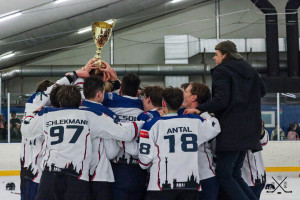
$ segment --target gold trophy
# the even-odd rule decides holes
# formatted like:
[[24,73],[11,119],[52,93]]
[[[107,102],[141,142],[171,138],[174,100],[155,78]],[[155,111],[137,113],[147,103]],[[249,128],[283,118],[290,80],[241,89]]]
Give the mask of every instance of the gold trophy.
[[[106,22],[96,22],[92,24],[92,29],[94,41],[97,47],[96,55],[93,57],[98,58],[99,58],[98,63],[99,61],[99,65],[97,66],[101,67],[101,58],[100,53],[101,55],[101,50],[111,36],[113,27],[114,27],[116,20],[113,20],[113,21],[111,24]],[[94,74],[102,74],[100,70],[96,69],[94,72]]]

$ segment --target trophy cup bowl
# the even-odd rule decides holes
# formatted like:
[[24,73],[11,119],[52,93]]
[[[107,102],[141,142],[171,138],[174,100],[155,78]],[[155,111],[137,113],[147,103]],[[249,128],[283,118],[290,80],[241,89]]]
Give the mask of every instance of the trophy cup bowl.
[[[115,20],[114,19],[112,24],[110,24],[106,22],[96,22],[92,24],[92,29],[94,41],[97,47],[96,55],[93,57],[98,58],[99,58],[98,62],[99,64],[98,66],[100,69],[101,65],[101,58],[100,53],[101,55],[101,50],[111,36],[112,32],[112,30],[115,24]],[[97,69],[92,73],[97,74],[102,74],[100,70]]]

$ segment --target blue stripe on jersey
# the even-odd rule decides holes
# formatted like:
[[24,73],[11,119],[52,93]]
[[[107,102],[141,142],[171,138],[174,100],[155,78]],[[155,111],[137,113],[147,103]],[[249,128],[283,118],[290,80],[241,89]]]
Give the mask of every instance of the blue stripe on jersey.
[[160,117],[160,115],[158,111],[156,110],[152,111],[149,111],[139,114],[137,118],[138,121],[144,121],[146,122],[152,120],[154,118]]
[[149,131],[156,122],[160,120],[166,120],[178,118],[182,118],[197,119],[201,120],[202,123],[204,120],[203,118],[198,115],[192,114],[185,114],[187,115],[174,116],[170,116],[155,118],[150,121],[145,123],[142,128],[144,130]]
[[143,110],[143,105],[142,100],[138,99],[133,99],[124,97],[119,95],[115,93],[105,93],[103,102],[101,103],[105,106],[109,108],[116,108],[120,107],[125,108],[137,108]]
[[39,92],[37,92],[35,93],[31,96],[27,102],[28,103],[33,103],[33,99],[34,100],[36,96]]
[[101,116],[103,113],[103,112],[95,110],[96,109],[88,108],[77,108],[73,107],[75,108],[69,107],[61,108],[49,107],[44,107],[40,112],[39,110],[38,115],[41,116],[44,114],[46,114],[50,112],[60,111],[63,110],[67,110],[71,109],[76,110],[83,110],[92,112],[96,114],[97,115]]
[[84,106],[93,110],[99,111],[104,113],[113,119],[114,119],[115,124],[116,123],[120,121],[119,116],[108,108],[98,103],[95,103],[88,101],[83,100],[82,102],[82,106]]

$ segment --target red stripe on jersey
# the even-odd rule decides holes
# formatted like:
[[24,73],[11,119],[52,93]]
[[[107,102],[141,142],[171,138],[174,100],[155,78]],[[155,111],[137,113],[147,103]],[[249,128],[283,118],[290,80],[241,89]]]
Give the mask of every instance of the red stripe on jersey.
[[159,147],[157,144],[156,146],[158,149],[158,154],[157,155],[159,159],[158,166],[158,182],[157,183],[160,190],[161,192],[162,190],[160,186],[160,178],[159,174],[160,170],[160,162],[161,160],[159,156]]
[[38,177],[39,173],[39,171],[37,169],[37,174],[36,175],[32,180],[32,182]]
[[140,131],[140,137],[145,138],[149,138],[149,133],[146,131]]
[[125,143],[126,142],[122,141],[122,144],[124,152],[125,152]]
[[48,135],[48,134],[45,130],[44,133]]
[[83,82],[80,82],[76,83],[76,85],[83,84],[85,84]]
[[135,130],[135,135],[134,137],[135,139],[138,133],[138,131],[137,124],[135,122],[131,122],[134,124]]
[[201,189],[201,183],[198,189],[199,192]]
[[24,168],[25,162],[25,154],[26,156],[25,151],[25,147],[27,140],[27,138],[24,144],[24,157],[23,161],[24,159],[23,166]]
[[42,151],[43,150],[43,146],[45,139],[44,139],[41,146],[41,150],[40,151],[36,157],[35,162],[36,165],[37,163],[37,161],[38,157]]
[[247,153],[247,158],[250,171],[251,177],[251,181],[253,184],[254,187],[255,185],[255,184],[253,180],[253,177],[251,168],[249,158],[248,151]]
[[79,177],[77,178],[80,179],[81,178],[83,169],[83,163],[86,157],[87,141],[87,139],[90,134],[89,132],[86,136],[85,147],[84,159],[82,160],[82,164],[81,173]]
[[206,154],[208,160],[209,166],[210,169],[215,176],[216,176],[216,175],[213,169],[212,168],[210,160],[208,154],[206,150],[206,143],[204,143],[204,151]]
[[147,164],[142,163],[139,159],[138,162],[144,166],[147,166],[151,164],[151,162]]
[[34,116],[27,116],[23,119],[26,119],[28,117],[34,118]]

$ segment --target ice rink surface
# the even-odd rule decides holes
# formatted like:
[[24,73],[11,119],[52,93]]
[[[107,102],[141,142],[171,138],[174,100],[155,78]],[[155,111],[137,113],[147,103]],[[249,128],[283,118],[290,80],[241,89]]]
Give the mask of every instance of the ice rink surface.
[[[261,200],[300,200],[300,182],[299,173],[267,173],[267,184],[269,184],[269,190],[264,189],[261,195]],[[20,178],[17,176],[9,176],[5,177],[0,175],[0,200],[20,200]],[[6,191],[6,184],[9,182],[14,182],[17,188],[13,191]]]

